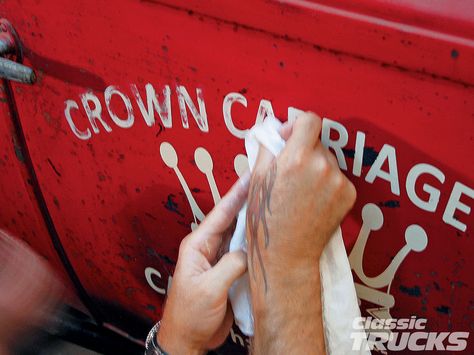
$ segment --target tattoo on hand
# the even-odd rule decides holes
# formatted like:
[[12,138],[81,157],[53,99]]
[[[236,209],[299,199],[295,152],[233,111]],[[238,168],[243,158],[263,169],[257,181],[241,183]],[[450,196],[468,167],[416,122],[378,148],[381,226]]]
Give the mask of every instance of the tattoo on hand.
[[266,249],[268,247],[270,237],[266,217],[266,210],[271,216],[270,203],[271,195],[275,180],[277,170],[276,161],[274,160],[266,174],[262,176],[255,176],[249,195],[249,201],[247,211],[247,226],[250,236],[249,241],[250,261],[249,270],[255,280],[255,275],[253,268],[254,255],[257,254],[259,264],[263,277],[266,293],[268,287],[265,269],[263,262],[258,240],[258,234],[260,225],[262,225],[264,236],[264,245]]

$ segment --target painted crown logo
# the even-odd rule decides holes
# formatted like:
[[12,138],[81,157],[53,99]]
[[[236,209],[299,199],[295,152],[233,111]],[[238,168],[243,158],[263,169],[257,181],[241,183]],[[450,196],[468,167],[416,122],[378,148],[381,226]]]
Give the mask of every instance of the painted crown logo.
[[[178,157],[176,151],[172,145],[167,142],[163,142],[160,146],[160,154],[164,163],[170,168],[173,169],[184,191],[191,208],[193,214],[194,222],[191,223],[191,229],[195,230],[200,222],[202,222],[205,216],[195,200],[185,179],[178,166]],[[209,152],[204,147],[199,147],[195,150],[194,159],[198,169],[206,176],[210,188],[214,203],[217,204],[221,198],[215,180],[213,173],[213,161]],[[246,156],[242,154],[238,154],[234,159],[234,169],[239,178],[248,168],[248,161]]]
[[[367,203],[362,210],[362,225],[356,242],[349,256],[350,266],[361,282],[355,282],[355,287],[359,299],[369,302],[379,307],[367,309],[368,313],[379,319],[392,319],[389,310],[395,305],[395,299],[390,292],[391,284],[398,269],[411,251],[420,252],[426,248],[428,241],[426,233],[422,227],[416,224],[409,225],[405,231],[405,244],[398,252],[385,270],[377,276],[370,277],[365,274],[363,267],[364,252],[370,233],[380,230],[383,226],[384,218],[382,211],[378,206],[372,203]],[[191,230],[196,229],[199,223],[203,221],[205,215],[196,202],[186,181],[178,166],[178,157],[175,149],[169,142],[163,142],[160,147],[160,154],[164,163],[174,171],[185,193],[193,214],[194,220],[191,224]],[[202,147],[195,149],[194,160],[199,170],[206,176],[212,195],[215,204],[219,202],[220,196],[213,173],[213,160],[208,151]],[[248,161],[246,155],[240,154],[234,158],[234,169],[239,178],[248,167]]]
[[[362,225],[356,242],[349,256],[349,261],[352,269],[362,283],[355,282],[355,286],[357,294],[360,300],[365,300],[380,307],[367,309],[367,312],[377,319],[392,319],[389,310],[395,305],[395,299],[390,293],[391,284],[397,271],[406,257],[411,251],[420,252],[426,248],[428,241],[427,235],[423,228],[416,224],[409,225],[405,231],[405,240],[406,244],[401,248],[384,271],[376,277],[370,277],[366,275],[363,269],[363,263],[364,251],[370,233],[381,229],[383,225],[384,219],[381,209],[375,204],[369,203],[362,208]],[[380,291],[386,287],[386,291]]]

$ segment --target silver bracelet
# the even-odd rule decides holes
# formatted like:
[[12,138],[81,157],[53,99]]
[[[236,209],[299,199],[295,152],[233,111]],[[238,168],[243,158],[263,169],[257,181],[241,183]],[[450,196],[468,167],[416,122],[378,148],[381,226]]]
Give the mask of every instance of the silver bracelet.
[[145,345],[146,350],[145,351],[145,355],[170,355],[162,349],[158,343],[157,338],[157,334],[160,328],[161,322],[160,320],[159,322],[155,324],[148,334]]

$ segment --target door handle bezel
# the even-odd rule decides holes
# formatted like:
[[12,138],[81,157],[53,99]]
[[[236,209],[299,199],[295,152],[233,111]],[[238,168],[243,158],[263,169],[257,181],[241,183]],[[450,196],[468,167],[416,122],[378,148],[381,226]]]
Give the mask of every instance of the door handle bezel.
[[36,75],[33,69],[22,64],[23,60],[23,48],[21,42],[17,33],[9,21],[3,18],[0,21],[0,78],[27,84],[34,84],[36,81]]

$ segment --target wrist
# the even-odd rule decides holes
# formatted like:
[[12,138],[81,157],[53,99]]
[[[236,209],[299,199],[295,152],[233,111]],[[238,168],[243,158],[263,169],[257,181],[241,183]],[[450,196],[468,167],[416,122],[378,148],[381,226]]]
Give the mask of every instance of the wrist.
[[264,262],[269,282],[269,286],[271,282],[273,291],[302,290],[310,289],[309,285],[319,284],[320,277],[319,264],[319,257],[313,256],[306,257],[302,256],[293,258],[288,256],[284,258],[284,259],[272,256],[276,253],[272,253],[273,255],[267,255],[267,260],[264,260]]
[[198,346],[190,342],[186,334],[182,334],[181,332],[174,329],[168,323],[164,322],[157,333],[156,338],[159,345],[167,354],[172,355],[198,355],[203,354],[206,352]]
[[266,290],[262,287],[255,284],[256,281],[251,278],[251,284],[254,283],[253,288],[256,292],[252,292],[254,310],[258,312],[268,313],[270,311],[282,311],[287,307],[291,308],[294,304],[292,299],[297,298],[299,303],[305,299],[311,302],[316,296],[318,299],[321,291],[320,284],[320,279],[319,260],[310,262],[301,260],[294,263],[287,263],[275,265],[271,263],[266,263],[267,280],[268,286]]

